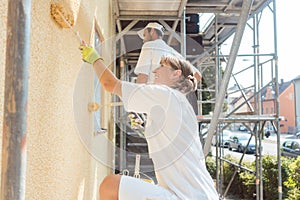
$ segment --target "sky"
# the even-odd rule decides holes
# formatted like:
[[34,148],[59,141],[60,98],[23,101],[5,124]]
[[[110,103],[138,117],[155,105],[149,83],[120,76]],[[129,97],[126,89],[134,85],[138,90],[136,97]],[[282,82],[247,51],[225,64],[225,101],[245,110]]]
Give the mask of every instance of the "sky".
[[276,0],[277,18],[277,32],[278,36],[277,40],[278,48],[278,53],[279,77],[287,81],[293,79],[298,75],[300,75],[300,63],[298,59],[300,56],[298,47],[300,47],[299,26],[298,16],[299,12],[300,2],[299,0]]
[[[298,31],[298,26],[297,13],[299,12],[300,2],[299,0],[276,0],[276,15],[277,21],[276,25],[277,33],[277,44],[278,66],[278,78],[280,81],[282,78],[285,82],[293,79],[300,75],[300,63],[297,58],[300,57],[300,50],[296,48],[300,46],[300,35]],[[270,54],[275,52],[274,48],[273,25],[273,15],[270,9],[274,7],[270,4],[270,8],[265,8],[260,17],[259,28],[260,54]],[[240,45],[240,50],[239,54],[252,54],[253,50],[252,46],[253,42],[252,38],[253,38],[252,31],[249,26],[246,26],[242,42]],[[250,66],[253,62],[250,57],[236,58],[236,63],[243,63],[243,69],[246,66]],[[225,45],[221,47],[222,54],[228,55],[231,47],[230,40],[224,42]],[[254,79],[250,77],[252,73],[240,74],[240,80],[246,82],[247,78]],[[270,70],[267,70],[268,67],[264,67],[267,69],[264,73],[265,78],[269,76]],[[238,67],[234,66],[233,73],[234,73],[240,70]],[[261,57],[261,62],[265,59],[271,58],[270,56]]]

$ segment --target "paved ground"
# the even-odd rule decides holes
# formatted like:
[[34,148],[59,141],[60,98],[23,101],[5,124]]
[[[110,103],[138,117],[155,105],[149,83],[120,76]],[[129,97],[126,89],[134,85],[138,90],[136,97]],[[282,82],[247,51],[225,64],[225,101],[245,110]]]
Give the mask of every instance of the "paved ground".
[[[277,135],[274,133],[272,133],[269,138],[266,138],[265,136],[264,141],[267,142],[276,142],[277,140]],[[291,134],[281,134],[280,138],[281,142],[285,139],[291,139],[296,138],[295,135]]]

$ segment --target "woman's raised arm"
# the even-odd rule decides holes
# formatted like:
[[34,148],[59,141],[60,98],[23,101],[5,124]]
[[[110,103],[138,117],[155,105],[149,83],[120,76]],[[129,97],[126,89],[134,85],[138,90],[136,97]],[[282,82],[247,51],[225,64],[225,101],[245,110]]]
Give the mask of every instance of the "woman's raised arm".
[[102,58],[99,55],[95,49],[91,47],[82,45],[81,47],[80,45],[80,50],[82,54],[82,60],[86,62],[92,64],[100,82],[104,89],[108,92],[113,93],[121,97],[122,96],[122,92],[121,88],[122,84],[121,82],[112,72],[104,63]]

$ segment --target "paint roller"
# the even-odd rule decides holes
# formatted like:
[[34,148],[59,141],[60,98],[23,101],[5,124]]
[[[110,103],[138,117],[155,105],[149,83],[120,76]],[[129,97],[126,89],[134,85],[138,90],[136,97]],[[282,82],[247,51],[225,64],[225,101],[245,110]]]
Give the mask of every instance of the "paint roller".
[[[51,4],[50,13],[52,18],[60,28],[70,28],[73,33],[75,34],[81,45],[86,45],[85,41],[82,39],[78,31],[75,31],[73,27],[74,23],[74,18],[72,12],[67,11],[63,5],[59,3],[53,3]],[[88,104],[88,108],[90,112],[95,112],[98,108],[99,110],[100,106],[94,102]],[[99,128],[93,132],[94,137],[95,136],[107,133],[107,129],[101,128]]]
[[62,4],[58,3],[52,3],[50,9],[50,13],[52,18],[60,28],[70,28],[73,33],[75,34],[81,45],[86,45],[85,41],[82,39],[78,31],[75,31],[73,27],[74,23],[74,17],[72,13],[73,12],[68,11]]

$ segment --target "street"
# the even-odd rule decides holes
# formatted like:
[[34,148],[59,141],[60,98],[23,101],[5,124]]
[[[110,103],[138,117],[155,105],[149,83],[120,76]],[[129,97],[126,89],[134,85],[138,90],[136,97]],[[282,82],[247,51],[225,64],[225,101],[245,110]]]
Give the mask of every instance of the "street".
[[[272,134],[269,138],[265,138],[262,142],[263,149],[262,154],[264,156],[268,155],[277,156],[277,136],[274,134]],[[224,158],[226,155],[230,155],[235,158],[240,159],[243,154],[234,150],[235,151],[231,151],[227,148],[220,148],[219,146],[218,150],[218,154],[223,156]],[[245,154],[243,160],[244,161],[248,161],[252,162],[255,161],[255,154]],[[292,135],[282,135],[280,141],[281,139],[281,143],[285,138],[293,137]],[[211,151],[214,156],[216,155],[216,147],[214,146],[212,146]]]

